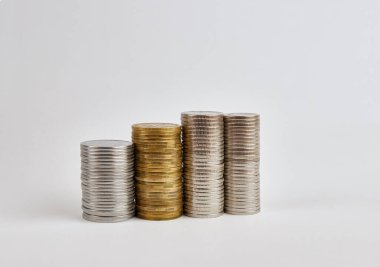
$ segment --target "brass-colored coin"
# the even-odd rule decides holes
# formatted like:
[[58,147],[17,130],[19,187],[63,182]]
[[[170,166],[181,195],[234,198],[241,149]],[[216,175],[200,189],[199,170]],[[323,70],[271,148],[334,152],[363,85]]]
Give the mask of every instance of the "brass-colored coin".
[[135,153],[144,154],[151,154],[168,155],[172,155],[174,156],[178,154],[182,151],[182,146],[180,145],[178,145],[178,147],[155,147],[150,147],[146,146],[136,147],[135,152]]
[[182,185],[175,187],[169,187],[154,185],[155,186],[147,185],[136,185],[136,191],[141,192],[148,192],[167,193],[175,193],[179,191],[182,191]]
[[147,198],[140,198],[136,200],[137,204],[143,206],[153,206],[178,205],[182,205],[183,203],[183,199],[182,197],[180,198],[163,199]]
[[180,133],[181,129],[181,126],[177,124],[167,123],[140,123],[138,124],[133,124],[132,127],[132,131],[135,133],[141,132],[150,133],[161,133],[172,132],[176,132]]
[[141,218],[153,220],[163,220],[176,218],[182,214],[183,195],[182,188],[182,155],[181,132],[181,126],[174,124],[136,124],[132,126],[132,137],[135,147],[135,158],[136,190],[137,216]]
[[146,169],[140,168],[136,168],[135,172],[137,177],[153,177],[151,176],[158,177],[176,177],[181,176],[181,168],[172,168],[168,169],[162,168],[144,168]]
[[177,127],[173,128],[162,129],[160,128],[152,129],[133,127],[132,125],[132,135],[135,136],[140,136],[144,137],[145,136],[164,137],[177,137],[178,135],[181,131],[181,129]]
[[171,181],[175,179],[180,179],[178,178],[182,177],[182,170],[180,169],[169,172],[161,171],[162,172],[156,171],[155,172],[149,171],[140,171],[136,170],[136,179],[144,180],[145,179],[146,181],[154,179],[153,180],[154,182],[155,178],[158,182],[160,180],[164,181],[166,180]]
[[150,137],[155,138],[154,141],[158,140],[161,138],[170,138],[175,140],[180,136],[181,130],[176,128],[176,129],[165,131],[164,129],[164,131],[156,129],[155,130],[139,129],[132,129],[132,136],[135,137],[147,138]]
[[182,181],[180,180],[173,182],[159,183],[161,182],[149,182],[151,183],[137,181],[135,185],[137,187],[143,189],[147,188],[150,189],[154,189],[156,188],[160,190],[161,189],[178,189],[182,188]]
[[135,158],[136,161],[143,160],[155,160],[174,161],[176,162],[181,159],[182,151],[180,151],[178,152],[169,154],[147,153],[139,153]]
[[[133,142],[135,142],[135,148],[138,148],[144,146],[152,147],[157,146],[163,146],[174,147],[174,148],[181,144],[181,141],[179,136],[178,135],[178,139],[171,138],[169,139],[163,139],[154,137],[150,137],[145,139],[141,139],[139,138],[133,137]],[[154,139],[153,141],[151,140]]]
[[138,166],[142,166],[157,165],[163,165],[169,167],[173,166],[174,165],[182,166],[181,157],[177,156],[178,157],[170,159],[168,158],[161,158],[163,159],[155,158],[137,158],[135,161],[136,164],[134,164]]
[[136,167],[141,169],[147,167],[156,166],[153,168],[164,168],[162,169],[171,168],[181,168],[182,164],[181,160],[180,162],[180,157],[175,158],[177,159],[166,159],[168,160],[162,159],[137,159],[135,163]]
[[148,198],[143,197],[139,197],[136,201],[136,203],[141,203],[138,205],[147,206],[156,206],[173,205],[177,205],[182,206],[184,197],[168,198],[160,199],[156,198],[152,198],[146,197]]
[[182,210],[182,205],[164,206],[142,206],[136,205],[136,207],[138,211],[147,212],[175,212],[181,210]]
[[136,147],[143,146],[141,145],[154,146],[154,145],[161,146],[165,145],[168,146],[175,146],[180,144],[180,138],[178,134],[178,139],[176,138],[161,139],[160,137],[149,137],[142,139],[143,138],[138,138],[134,136],[132,137]]
[[137,212],[136,216],[142,219],[151,220],[168,220],[175,219],[183,215],[183,210],[179,210],[181,211],[171,212],[158,212],[160,213],[145,212],[139,211],[141,212]]
[[148,199],[156,201],[180,200],[183,196],[183,194],[182,189],[180,192],[170,191],[164,191],[158,192],[156,191],[150,192],[138,190],[136,190],[136,196],[138,196],[138,199]]
[[141,182],[158,183],[162,182],[163,183],[168,183],[166,182],[173,183],[177,183],[178,181],[182,181],[182,177],[179,177],[175,179],[171,178],[172,179],[162,178],[152,178],[149,177],[145,178],[136,178],[136,181]]
[[[139,197],[136,201],[136,203],[140,203],[140,205],[147,206],[152,206],[153,204],[166,204],[177,205],[182,206],[184,197],[182,195],[181,197],[163,198],[144,197]],[[154,205],[156,206],[158,205]]]
[[182,190],[172,191],[167,192],[163,190],[163,191],[156,192],[158,191],[148,191],[137,189],[136,190],[136,194],[138,197],[153,198],[161,199],[170,198],[177,198],[182,196],[183,194]]

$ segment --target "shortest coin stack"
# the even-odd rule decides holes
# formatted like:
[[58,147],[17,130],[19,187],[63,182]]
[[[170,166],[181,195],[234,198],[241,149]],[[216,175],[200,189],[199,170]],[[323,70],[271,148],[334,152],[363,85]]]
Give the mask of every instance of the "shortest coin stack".
[[133,145],[131,142],[115,140],[94,140],[81,143],[81,168],[82,202],[83,218],[90,221],[99,222],[116,222],[123,221],[133,216],[135,212],[134,195],[134,162]]
[[225,144],[225,169],[224,173],[225,191],[225,212],[231,214],[254,214],[260,212],[260,182],[259,171],[260,149],[259,134],[260,126],[259,115],[250,113],[224,114]]

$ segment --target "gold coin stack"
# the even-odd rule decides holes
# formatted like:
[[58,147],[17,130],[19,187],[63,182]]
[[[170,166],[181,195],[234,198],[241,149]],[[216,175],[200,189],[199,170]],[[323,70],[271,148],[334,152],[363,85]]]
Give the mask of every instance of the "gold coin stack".
[[165,123],[141,123],[132,125],[132,138],[135,148],[136,197],[136,203],[137,217],[149,220],[167,220],[176,218],[181,216],[183,212],[182,173],[182,158],[181,129],[180,125]]

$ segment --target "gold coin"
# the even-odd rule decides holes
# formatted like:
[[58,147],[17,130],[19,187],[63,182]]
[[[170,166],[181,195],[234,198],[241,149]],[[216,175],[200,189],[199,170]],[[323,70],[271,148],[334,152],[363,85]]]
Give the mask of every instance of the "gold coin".
[[136,182],[135,186],[140,189],[141,188],[142,190],[146,189],[151,190],[149,189],[155,190],[153,189],[160,190],[170,190],[174,191],[182,188],[182,183],[180,182],[159,183],[142,183],[138,181],[139,182]]
[[138,197],[153,198],[163,199],[168,198],[174,198],[181,197],[183,194],[182,189],[180,190],[170,192],[167,192],[163,190],[158,192],[156,191],[147,191],[138,189],[137,191],[136,189],[136,194]]
[[183,210],[179,210],[181,211],[173,212],[163,212],[156,214],[154,214],[150,212],[146,213],[147,212],[137,212],[136,216],[139,218],[149,220],[168,220],[175,219],[182,216],[183,212]]
[[[166,168],[143,168],[137,167],[135,170],[136,176],[143,177],[151,176],[162,177],[177,177],[182,175],[181,168],[170,168],[172,169]],[[171,174],[175,174],[176,175],[171,175]]]
[[165,155],[166,154],[174,154],[179,153],[182,149],[182,145],[173,145],[171,146],[167,144],[161,145],[152,144],[148,145],[138,144],[136,146],[135,152],[144,153],[144,154],[149,153],[157,153]]
[[135,148],[136,199],[137,207],[137,216],[141,218],[155,220],[164,220],[179,217],[182,213],[183,196],[182,181],[182,155],[181,132],[181,126],[176,124],[158,123],[143,123],[132,125],[132,138]]
[[171,172],[172,173],[166,172],[161,173],[157,172],[150,172],[136,171],[135,175],[136,179],[137,180],[141,180],[141,181],[145,180],[149,182],[149,180],[152,180],[154,182],[155,180],[159,181],[159,180],[163,181],[167,180],[169,181],[173,181],[179,179],[181,179],[182,175],[182,171],[180,169],[179,171]]
[[182,210],[182,205],[164,206],[142,206],[136,205],[136,207],[138,211],[147,212],[175,212],[181,210]]
[[155,186],[138,186],[140,187],[136,188],[136,192],[142,193],[146,193],[148,194],[152,193],[167,194],[181,194],[178,192],[182,191],[182,187],[180,186],[176,188],[161,187]]
[[181,196],[177,197],[165,198],[147,197],[143,196],[136,200],[136,203],[142,203],[147,206],[151,205],[154,203],[164,203],[168,204],[172,203],[173,204],[177,203],[179,206],[182,203],[184,198]]
[[156,177],[143,177],[136,178],[136,181],[143,182],[153,182],[157,183],[162,182],[169,182],[176,183],[178,181],[182,181],[182,176],[174,178]]
[[162,199],[154,198],[148,198],[142,197],[138,199],[137,198],[136,203],[142,203],[139,205],[143,205],[147,206],[152,205],[175,205],[173,204],[179,205],[183,205],[183,197],[169,198]]
[[141,123],[137,124],[133,124],[132,126],[132,130],[135,132],[139,131],[148,132],[180,132],[181,130],[181,126],[177,124],[167,123]]
[[144,165],[136,164],[136,168],[134,168],[138,171],[139,170],[143,171],[152,172],[170,171],[171,169],[172,173],[174,171],[179,171],[183,168],[182,167],[177,164],[171,164],[173,165],[165,164],[167,165],[160,164],[148,165]]
[[144,162],[142,163],[146,162],[157,161],[157,160],[165,162],[181,162],[181,158],[183,158],[179,155],[176,155],[176,157],[173,157],[173,155],[154,155],[150,154],[144,155],[138,154],[140,155],[136,156],[135,161]]
[[183,198],[175,199],[155,200],[157,199],[145,199],[141,198],[136,201],[137,203],[137,205],[144,206],[168,206],[175,205],[182,206],[183,204]]

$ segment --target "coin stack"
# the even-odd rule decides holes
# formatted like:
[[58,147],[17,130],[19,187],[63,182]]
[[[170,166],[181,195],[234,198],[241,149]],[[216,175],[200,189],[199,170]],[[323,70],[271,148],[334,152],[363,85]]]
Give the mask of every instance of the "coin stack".
[[184,176],[185,214],[191,217],[208,218],[220,216],[223,212],[224,204],[223,170],[224,170],[224,142],[223,119],[223,113],[218,112],[193,111],[181,113],[181,118],[183,134],[184,163]]
[[133,216],[135,211],[134,194],[134,164],[133,145],[131,142],[116,140],[95,140],[93,141],[86,141],[81,143],[81,172],[82,202],[83,218],[90,221],[99,222],[116,222],[125,220]]
[[182,215],[183,211],[182,172],[182,156],[181,133],[181,128],[178,124],[158,123],[142,123],[132,125],[132,140],[135,145],[136,183],[136,200],[137,216],[143,219],[154,220],[167,220],[176,218]]
[[259,115],[251,113],[232,113],[224,115],[225,141],[225,170],[224,174],[225,188],[225,212],[231,214],[254,214],[260,212],[260,178],[259,173],[260,151],[260,141],[259,137],[260,123]]

